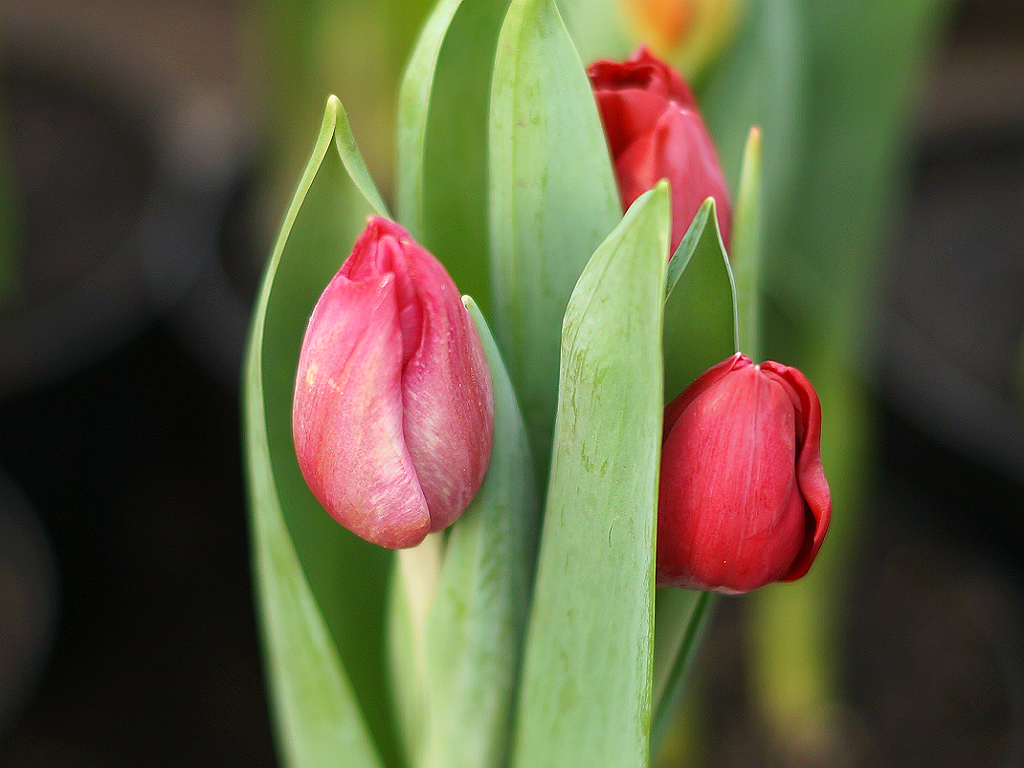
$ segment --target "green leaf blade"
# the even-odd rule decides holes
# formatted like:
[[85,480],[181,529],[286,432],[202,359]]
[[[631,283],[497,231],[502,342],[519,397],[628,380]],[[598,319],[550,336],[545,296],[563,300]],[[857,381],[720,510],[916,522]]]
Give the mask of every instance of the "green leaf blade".
[[756,362],[761,362],[762,332],[761,307],[763,295],[761,260],[762,221],[761,216],[761,133],[759,128],[755,127],[750,131],[744,153],[736,202],[732,249],[730,263],[735,282],[738,345],[743,352]]
[[397,150],[397,210],[404,227],[418,240],[422,233],[422,205],[424,170],[424,149],[427,121],[427,110],[431,97],[440,50],[450,24],[462,0],[441,0],[427,19],[411,54],[399,89],[396,128]]
[[561,320],[573,287],[591,254],[621,219],[621,207],[601,122],[588,78],[558,13],[550,0],[513,0],[500,33],[494,69],[490,106],[490,227],[492,299],[492,326],[520,398],[541,480],[547,467],[557,396]]
[[428,725],[424,760],[418,764],[426,768],[478,768],[504,766],[510,741],[510,729],[534,566],[539,510],[532,463],[523,422],[513,390],[496,345],[475,303],[466,301],[481,335],[494,382],[495,408],[495,437],[487,475],[473,503],[452,527],[427,630],[428,688]]
[[[266,664],[270,694],[275,707],[278,748],[287,765],[303,768],[336,764],[338,755],[344,754],[353,768],[377,768],[381,765],[361,711],[338,657],[336,647],[307,583],[285,527],[273,481],[265,435],[261,433],[261,414],[255,410],[247,414],[249,467],[253,513],[251,524],[260,615],[265,638]],[[259,397],[258,370],[252,365],[246,375],[246,390],[252,398]]]
[[328,102],[317,143],[283,223],[268,265],[254,313],[243,391],[246,458],[249,480],[255,578],[276,724],[284,757],[290,766],[313,767],[339,763],[369,768],[379,766],[378,748],[388,764],[396,749],[380,680],[383,676],[383,592],[390,554],[353,536],[332,521],[306,487],[295,457],[291,433],[291,403],[298,356],[308,317],[321,291],[343,262],[369,213],[384,213],[365,197],[346,170],[346,162],[360,173],[361,159],[337,132],[342,105],[333,96]]
[[653,623],[654,535],[662,421],[661,329],[669,228],[668,186],[663,183],[639,199],[591,259],[569,301],[564,324],[555,448],[524,667],[513,764],[522,768],[609,765],[625,767],[647,765]]
[[735,297],[733,279],[728,260],[722,246],[713,199],[709,198],[701,207],[668,266],[668,295],[666,300],[664,333],[665,375],[665,392],[668,399],[672,399],[704,371],[736,352]]
[[507,0],[448,0],[438,5],[423,32],[405,76],[400,96],[398,160],[398,193],[400,218],[417,240],[443,262],[462,291],[478,298],[485,311],[489,305],[490,285],[487,235],[487,131],[491,76],[498,33],[508,4]]

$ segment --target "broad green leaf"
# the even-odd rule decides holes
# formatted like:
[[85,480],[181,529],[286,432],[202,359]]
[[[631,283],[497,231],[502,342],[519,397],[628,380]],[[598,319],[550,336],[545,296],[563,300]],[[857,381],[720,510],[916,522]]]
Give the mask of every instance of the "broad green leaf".
[[369,212],[384,213],[367,200],[351,179],[360,178],[365,189],[368,176],[353,145],[344,136],[345,123],[340,103],[332,97],[328,102],[318,141],[284,221],[266,272],[253,319],[244,386],[246,446],[251,499],[255,575],[276,718],[283,754],[290,765],[314,767],[336,764],[378,766],[374,741],[389,765],[396,750],[383,689],[383,596],[389,553],[354,537],[331,520],[306,487],[295,458],[291,433],[291,401],[299,351],[307,320],[321,291],[346,257]]
[[624,3],[619,0],[556,0],[557,5],[582,60],[587,67],[598,58],[609,58],[615,60],[623,60],[631,53],[631,49],[636,47],[627,37],[628,30],[624,10]]
[[679,245],[668,267],[664,336],[665,397],[671,400],[705,370],[736,352],[735,303],[732,274],[723,248],[715,214],[715,201],[709,197],[702,205]]
[[495,407],[495,434],[489,468],[479,492],[468,509],[451,528],[441,574],[427,626],[426,649],[428,672],[426,744],[422,760],[416,764],[425,768],[481,768],[505,766],[510,740],[510,727],[534,565],[539,507],[525,429],[511,384],[492,336],[474,303],[467,301],[484,343],[494,385]]
[[654,573],[654,539],[663,408],[661,333],[670,214],[667,183],[662,183],[638,199],[590,260],[570,299],[564,321],[555,445],[525,657],[513,764],[523,768],[615,766],[619,768],[647,766],[651,691]]
[[402,222],[418,240],[444,263],[463,292],[477,296],[486,310],[489,298],[487,223],[487,131],[491,76],[498,33],[509,0],[445,0],[438,5],[425,26],[405,74],[399,98],[398,133],[398,209]]
[[513,0],[501,30],[494,69],[490,108],[490,232],[492,288],[492,326],[520,399],[541,481],[547,467],[556,406],[561,322],[571,291],[590,256],[621,218],[621,208],[601,122],[587,77],[565,28],[551,0]]

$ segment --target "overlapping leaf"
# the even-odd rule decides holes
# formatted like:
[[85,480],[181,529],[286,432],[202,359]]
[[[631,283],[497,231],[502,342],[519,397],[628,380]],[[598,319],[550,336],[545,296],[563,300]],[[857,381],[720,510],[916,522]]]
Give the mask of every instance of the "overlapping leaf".
[[505,766],[509,746],[514,698],[517,692],[520,655],[533,577],[539,506],[523,420],[509,379],[492,336],[474,303],[468,305],[483,339],[495,388],[495,436],[488,472],[475,500],[451,530],[427,628],[427,721],[422,768],[483,768]]
[[514,0],[502,25],[494,68],[490,107],[489,191],[493,329],[520,399],[540,477],[546,473],[556,406],[561,322],[571,291],[591,254],[621,218],[621,208],[601,122],[587,76],[552,0]]
[[399,96],[398,133],[398,213],[403,223],[418,241],[444,263],[462,291],[473,296],[486,311],[489,305],[487,218],[487,131],[491,76],[498,33],[509,0],[442,0],[430,16],[409,62]]
[[383,213],[382,204],[352,143],[341,103],[331,97],[312,157],[286,216],[268,266],[255,311],[244,384],[247,463],[250,483],[255,572],[277,726],[284,755],[291,765],[316,768],[337,763],[343,754],[347,766],[379,766],[378,747],[388,763],[395,750],[388,707],[381,685],[383,677],[383,589],[389,554],[352,536],[330,519],[305,486],[295,457],[291,435],[291,400],[299,351],[307,319],[319,295],[351,249],[368,213]]
[[662,375],[661,330],[669,229],[669,192],[664,182],[636,201],[620,224],[594,254],[571,296],[563,328],[555,444],[525,659],[513,764],[525,768],[613,765],[621,768],[647,766],[653,621],[654,536],[662,419]]

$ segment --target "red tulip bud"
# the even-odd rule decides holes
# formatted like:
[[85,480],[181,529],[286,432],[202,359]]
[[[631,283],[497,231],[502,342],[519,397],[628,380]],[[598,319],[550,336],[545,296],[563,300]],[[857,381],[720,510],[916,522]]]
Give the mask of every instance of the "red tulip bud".
[[366,540],[391,548],[416,546],[426,535],[450,525],[465,509],[480,486],[488,463],[493,435],[493,399],[490,376],[480,339],[455,285],[443,266],[398,224],[372,217],[348,258],[322,294],[310,318],[300,354],[293,408],[293,433],[299,465],[311,491],[338,522]]
[[830,521],[831,500],[820,457],[821,403],[801,371],[771,361],[756,365],[739,353],[706,371],[666,407],[659,498],[657,542],[657,585],[677,586],[731,593],[746,592],[775,581],[791,581],[804,576],[818,552]]
[[668,179],[671,189],[672,225],[670,254],[674,252],[703,202],[709,197],[715,197],[718,221],[724,242],[728,247],[731,225],[731,204],[712,140],[705,127],[691,91],[678,73],[641,46],[629,59],[621,63],[604,60],[595,62],[588,70],[614,164],[619,191],[624,210],[662,178]]

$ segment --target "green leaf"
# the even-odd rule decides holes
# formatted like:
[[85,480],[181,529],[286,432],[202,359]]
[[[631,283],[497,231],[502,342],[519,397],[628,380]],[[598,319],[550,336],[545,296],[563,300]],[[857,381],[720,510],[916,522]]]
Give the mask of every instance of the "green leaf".
[[729,262],[735,282],[736,308],[737,346],[755,362],[761,362],[761,342],[762,338],[761,315],[762,291],[761,274],[761,133],[757,127],[751,129],[745,149],[735,207],[735,218],[732,236],[732,251]]
[[625,59],[636,45],[627,37],[628,30],[622,3],[617,0],[556,0],[556,3],[583,62],[588,65],[598,58]]
[[647,766],[651,690],[654,572],[654,536],[662,421],[661,328],[670,219],[668,188],[664,182],[638,199],[590,260],[570,299],[564,322],[555,446],[525,659],[513,764],[523,768],[615,766],[619,768]]
[[[334,141],[336,148],[351,182],[376,214],[386,218],[391,218],[383,199],[378,191],[360,154],[350,127],[346,112],[337,97],[329,97],[327,111],[335,113]],[[324,215],[331,215],[330,211],[324,211]]]
[[412,52],[399,90],[396,132],[397,136],[397,210],[404,227],[419,241],[422,236],[424,164],[428,112],[440,50],[455,13],[464,0],[440,0],[426,21]]
[[[339,661],[336,646],[316,603],[285,526],[273,479],[265,432],[261,433],[261,415],[253,408],[247,421],[250,485],[253,511],[252,534],[261,622],[265,640],[266,668],[279,741],[278,747],[287,765],[305,768],[338,764],[338,755],[347,755],[346,765],[372,768],[381,764],[350,683]],[[250,368],[246,378],[247,397],[254,399],[261,396],[257,372]]]
[[490,108],[490,232],[492,288],[492,326],[519,396],[541,482],[546,471],[555,414],[561,322],[572,289],[591,254],[621,218],[621,208],[601,122],[588,79],[562,21],[551,0],[513,0],[501,30],[494,69]]
[[427,768],[481,768],[505,765],[510,741],[510,728],[534,565],[539,508],[525,428],[511,384],[495,344],[480,312],[467,296],[467,304],[483,340],[493,380],[495,400],[495,434],[489,468],[479,492],[469,508],[452,527],[427,629],[428,699],[425,753],[418,765]]
[[386,213],[367,198],[380,200],[349,137],[340,102],[330,98],[314,151],[283,223],[264,278],[254,314],[244,380],[245,441],[254,547],[254,567],[275,719],[283,755],[290,765],[314,767],[343,763],[352,766],[378,766],[377,748],[390,765],[396,748],[381,683],[383,676],[383,593],[390,554],[351,535],[331,520],[306,487],[295,457],[291,433],[291,402],[298,356],[307,320],[320,293],[348,254],[369,213]]
[[405,74],[399,96],[398,133],[398,208],[401,220],[418,241],[443,262],[462,291],[478,297],[486,310],[489,302],[487,223],[487,131],[491,76],[499,29],[508,4],[507,0],[445,0],[438,5],[423,30]]
[[668,267],[664,336],[665,393],[668,399],[673,398],[707,369],[735,353],[736,349],[735,304],[733,281],[727,257],[722,246],[713,199],[709,197],[702,205],[679,245]]

